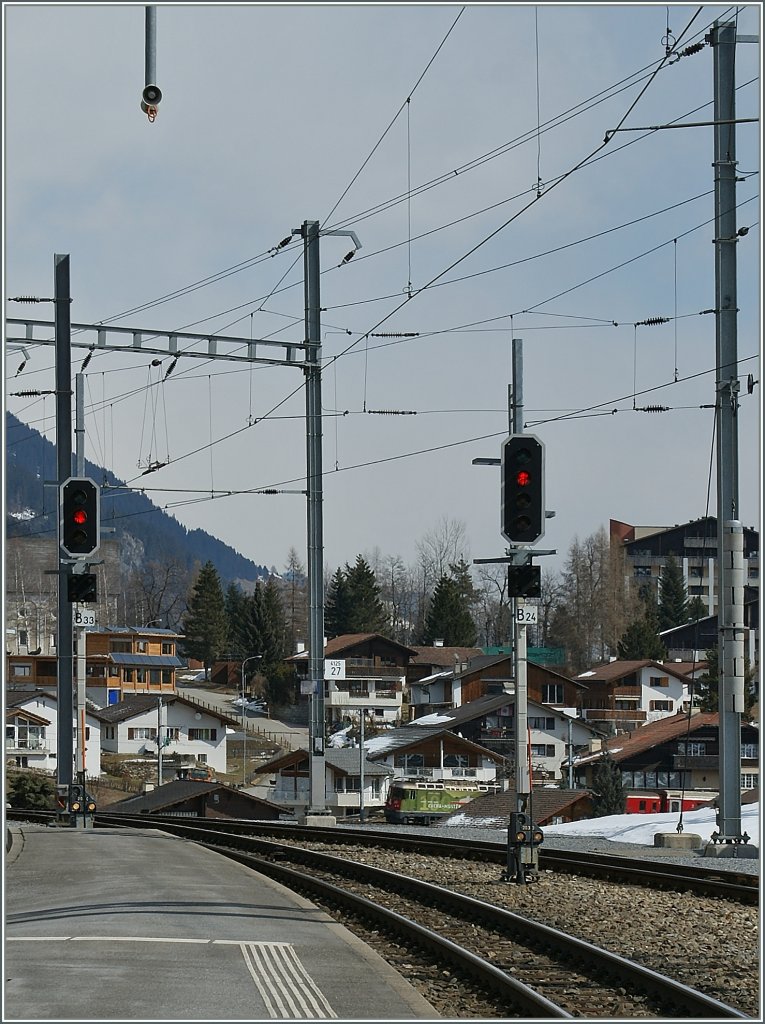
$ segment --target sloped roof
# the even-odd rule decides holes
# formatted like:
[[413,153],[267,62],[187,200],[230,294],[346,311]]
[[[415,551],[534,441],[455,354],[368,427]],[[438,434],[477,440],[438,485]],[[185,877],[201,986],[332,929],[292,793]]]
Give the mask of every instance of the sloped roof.
[[646,667],[655,667],[658,671],[670,674],[686,683],[690,682],[687,676],[677,670],[675,663],[667,662],[661,662],[650,659],[640,660],[616,660],[612,662],[597,665],[576,676],[577,680],[587,682],[610,682],[619,680]]
[[683,736],[687,733],[691,734],[706,726],[718,727],[719,721],[718,712],[698,712],[690,716],[690,722],[686,713],[680,712],[674,715],[666,717],[640,727],[630,734],[620,734],[609,738],[600,750],[588,754],[575,757],[574,762],[578,765],[596,762],[608,753],[614,761],[620,762],[668,741]]
[[[507,829],[510,812],[517,810],[517,797],[514,790],[506,790],[501,792],[482,794],[461,807],[459,811],[439,823],[439,827],[447,827],[451,824],[503,829]],[[538,786],[534,788],[531,797],[531,815],[535,823],[544,822],[574,804],[590,796],[589,791],[584,789],[568,790]]]
[[110,634],[150,636],[175,637],[179,638],[184,636],[175,630],[159,627],[131,626],[101,626],[90,628],[86,631],[91,634]]
[[[513,654],[506,653],[482,655],[473,659],[464,671],[457,674],[461,678],[471,675],[504,662],[508,662],[508,679],[513,680]],[[539,664],[529,657],[527,665],[536,667],[546,674],[562,681],[576,686],[581,689],[586,689],[586,684],[581,681],[581,677],[572,678],[554,670],[547,665]]]
[[[492,713],[507,705],[515,703],[515,691],[483,696],[458,707],[439,710],[430,715],[419,716],[412,724],[421,728],[436,726],[449,729]],[[545,715],[555,716],[564,721],[569,720],[576,721],[578,725],[588,729],[596,735],[600,735],[599,731],[580,718],[573,719],[558,708],[532,700],[527,701],[529,709],[544,711]]]
[[108,813],[148,813],[159,811],[198,796],[224,790],[235,792],[240,797],[256,806],[260,806],[281,812],[283,809],[274,804],[240,790],[236,790],[222,783],[193,780],[174,780],[147,792],[126,798],[108,806]]
[[22,717],[33,723],[43,725],[48,725],[52,724],[49,720],[34,713],[22,707],[6,708],[6,721],[10,720],[14,718]]
[[416,652],[410,663],[414,665],[423,665],[440,666],[446,668],[454,668],[455,661],[459,663],[468,662],[483,655],[481,648],[472,647],[422,646],[415,646],[411,648]]
[[[334,769],[344,775],[359,774],[360,754],[358,748],[326,748],[324,756],[326,762]],[[301,748],[297,748],[266,763],[258,769],[258,774],[271,774],[291,765],[302,761],[310,756],[308,750]],[[383,765],[373,763],[367,754],[364,764],[364,774],[369,775],[386,776],[392,774],[392,770]]]
[[[40,698],[46,698],[50,700],[57,706],[58,702],[57,692],[55,689],[51,690],[40,688],[19,692],[10,699],[6,699],[6,708],[12,708],[19,707],[31,700],[36,700]],[[99,721],[103,721],[102,712],[94,703],[91,699],[86,698],[86,715],[94,718]]]
[[185,664],[179,657],[168,655],[152,655],[140,653],[110,652],[108,656],[113,663],[120,665],[129,665],[135,667],[162,668],[185,668]]
[[[415,649],[401,644],[378,633],[370,633],[345,634],[329,639],[326,643],[324,649],[324,657],[334,657],[341,652],[365,642],[376,639],[395,647],[411,656],[417,653]],[[308,659],[310,653],[307,649],[286,659],[286,661],[300,661]]]
[[[159,694],[146,693],[132,695],[115,704],[110,705],[96,713],[97,717],[110,724],[121,722],[156,708]],[[242,727],[239,720],[217,709],[207,708],[179,694],[160,694],[165,706],[176,703],[183,705],[201,713],[235,727]]]
[[504,756],[472,741],[456,735],[450,728],[442,726],[424,726],[410,725],[386,731],[372,738],[365,745],[368,750],[368,757],[373,760],[386,757],[392,752],[417,749],[425,739],[433,739],[441,736],[448,737],[457,745],[467,750],[476,751],[498,763],[505,760]]

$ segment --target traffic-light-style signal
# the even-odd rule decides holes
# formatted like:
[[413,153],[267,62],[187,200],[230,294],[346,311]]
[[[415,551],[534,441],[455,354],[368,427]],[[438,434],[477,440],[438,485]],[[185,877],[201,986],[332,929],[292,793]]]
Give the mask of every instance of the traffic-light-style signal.
[[83,811],[85,799],[85,788],[81,785],[73,784],[69,786],[68,801],[68,808],[71,813],[80,813]]
[[541,597],[541,571],[539,566],[530,565],[516,566],[510,565],[508,569],[508,583],[507,596],[529,598]]
[[95,552],[100,544],[100,506],[98,485],[91,479],[70,477],[60,487],[60,545],[64,552],[74,558],[85,557]]
[[534,543],[544,535],[545,529],[544,470],[544,446],[536,436],[528,434],[511,436],[504,442],[502,452],[502,495],[501,510],[502,534],[510,543],[527,544]]
[[86,573],[74,574],[67,576],[67,598],[69,602],[76,603],[92,603],[97,601],[97,578],[95,573]]

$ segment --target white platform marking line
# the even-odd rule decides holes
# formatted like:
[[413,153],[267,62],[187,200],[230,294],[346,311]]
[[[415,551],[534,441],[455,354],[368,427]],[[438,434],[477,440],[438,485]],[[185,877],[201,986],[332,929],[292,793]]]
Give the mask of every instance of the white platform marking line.
[[[315,1017],[321,1019],[333,1018],[337,1016],[324,996],[303,966],[291,943],[251,943],[242,943],[242,952],[251,974],[268,1007],[272,1017],[277,1015],[263,987],[265,983],[279,1005],[282,1017],[308,1018]],[[287,1012],[282,996],[290,1006],[291,1014]]]
[[308,1018],[325,1016],[320,1010],[319,1002],[313,997],[312,989],[318,991],[312,980],[304,970],[292,946],[278,950],[278,957],[274,957],[275,950],[271,947],[268,951],[273,963],[272,969],[275,974],[282,974],[285,991],[291,993],[299,1004],[298,1009],[303,1011],[302,1016]]
[[[245,962],[255,984],[263,1000],[267,1012],[271,1018],[275,1018],[279,1016],[283,1017],[284,1013],[279,1014],[275,1012],[273,1003],[271,1001],[269,993],[263,984],[255,967],[252,961],[250,948],[247,943],[242,942],[239,944]],[[282,1010],[284,1009],[282,1004]]]

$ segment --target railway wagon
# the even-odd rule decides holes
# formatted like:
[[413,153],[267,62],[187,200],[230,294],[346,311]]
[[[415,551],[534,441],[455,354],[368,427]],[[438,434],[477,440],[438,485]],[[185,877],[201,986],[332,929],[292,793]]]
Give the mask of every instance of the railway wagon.
[[687,792],[664,790],[639,790],[627,792],[625,812],[629,814],[645,814],[675,812],[693,810],[701,806],[707,805],[716,796],[716,792],[706,791]]
[[385,806],[385,818],[388,823],[403,824],[431,824],[457,811],[462,806],[480,795],[499,791],[499,785],[478,783],[415,781],[397,781],[391,784]]

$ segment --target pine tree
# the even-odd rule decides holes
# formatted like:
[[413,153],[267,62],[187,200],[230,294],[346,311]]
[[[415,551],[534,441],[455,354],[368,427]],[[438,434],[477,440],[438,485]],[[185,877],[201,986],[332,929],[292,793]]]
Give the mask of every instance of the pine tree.
[[194,584],[188,603],[188,609],[182,623],[183,639],[182,646],[186,655],[203,662],[205,671],[205,678],[209,680],[209,670],[214,662],[226,648],[228,631],[224,596],[219,575],[212,562],[208,561],[201,569]]
[[[710,712],[717,712],[719,708],[719,649],[716,645],[705,653],[708,664],[707,671],[696,680],[694,689],[702,710]],[[749,658],[745,656],[744,663],[744,707],[745,713],[749,713],[755,702],[755,696],[753,685],[756,675],[750,663]]]
[[437,639],[442,639],[445,646],[474,646],[477,638],[477,631],[471,614],[465,589],[465,579],[458,577],[443,575],[436,585],[426,619],[423,640],[425,644],[431,644]]
[[232,582],[227,589],[224,600],[227,624],[227,648],[226,653],[231,657],[243,657],[245,650],[245,645],[242,634],[244,614],[245,615],[246,598],[239,586]]
[[691,623],[696,622],[701,619],[707,617],[709,613],[707,606],[701,597],[695,596],[688,600],[686,611],[686,622]]
[[626,660],[641,660],[645,659],[662,660],[666,658],[667,651],[658,634],[658,610],[655,596],[650,589],[646,589],[640,594],[643,607],[643,615],[632,623],[625,632],[619,641],[617,649],[620,658]]
[[659,585],[659,599],[658,612],[659,630],[664,631],[683,624],[687,622],[687,592],[681,567],[674,556],[670,554],[662,568]]
[[387,633],[388,618],[380,597],[381,590],[374,573],[365,559],[359,554],[353,567],[346,565],[345,579],[348,593],[350,612],[350,619],[348,633]]
[[626,805],[626,796],[619,767],[610,756],[606,755],[596,766],[593,773],[592,792],[592,799],[593,813],[595,817],[601,817],[625,813]]
[[345,575],[342,569],[338,568],[330,581],[325,599],[324,626],[326,636],[330,638],[352,632],[350,627],[351,619],[350,593]]

